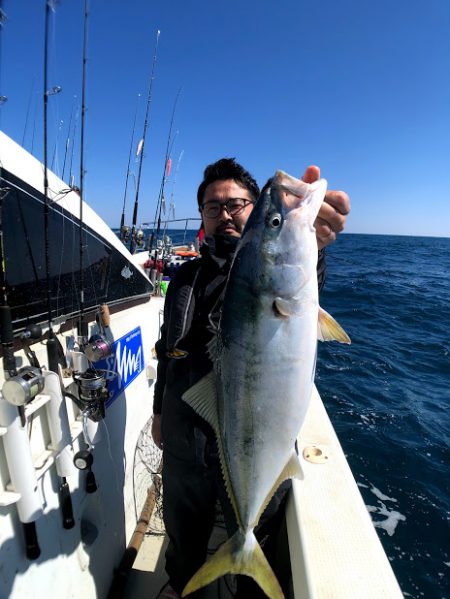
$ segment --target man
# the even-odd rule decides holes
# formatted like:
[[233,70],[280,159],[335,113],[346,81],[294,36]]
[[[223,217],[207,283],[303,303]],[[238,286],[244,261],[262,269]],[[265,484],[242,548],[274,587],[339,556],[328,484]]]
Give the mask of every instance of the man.
[[[188,581],[205,561],[208,541],[214,524],[216,500],[220,499],[229,531],[235,526],[234,517],[225,493],[212,428],[181,399],[182,394],[211,370],[212,364],[207,353],[206,346],[214,334],[214,325],[218,322],[227,276],[238,241],[260,192],[254,178],[233,159],[224,158],[206,167],[197,195],[205,236],[200,259],[185,263],[171,281],[166,298],[164,320],[160,339],[156,345],[158,360],[158,372],[155,390],[152,433],[155,443],[163,449],[164,520],[169,540],[166,556],[166,569],[170,581],[158,597],[165,598],[178,598]],[[343,192],[328,191],[315,224],[319,249],[318,274],[319,288],[323,286],[325,270],[324,247],[335,240],[337,232],[342,231],[350,208],[348,195]],[[270,563],[270,539],[279,524],[287,484],[275,494],[262,517],[256,535],[270,538],[264,547]],[[240,597],[258,597],[259,589],[245,587],[253,581],[240,576]],[[306,169],[303,180],[311,184],[321,176],[318,167],[311,166]]]

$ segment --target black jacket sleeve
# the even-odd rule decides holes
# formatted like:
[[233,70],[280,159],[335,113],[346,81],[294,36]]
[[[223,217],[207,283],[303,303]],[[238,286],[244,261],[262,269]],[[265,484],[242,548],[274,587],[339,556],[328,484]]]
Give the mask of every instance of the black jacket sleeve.
[[154,392],[153,414],[161,414],[163,398],[166,383],[168,366],[171,359],[167,354],[175,348],[179,340],[184,336],[192,321],[195,303],[193,296],[193,288],[199,272],[200,260],[191,260],[183,264],[172,278],[168,287],[164,307],[164,321],[160,331],[160,337],[155,345],[156,355],[158,361],[157,376]]

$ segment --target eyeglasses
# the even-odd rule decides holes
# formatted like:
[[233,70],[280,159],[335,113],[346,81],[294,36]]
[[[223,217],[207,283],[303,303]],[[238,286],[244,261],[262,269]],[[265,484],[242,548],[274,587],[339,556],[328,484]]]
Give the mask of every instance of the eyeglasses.
[[231,216],[235,216],[243,212],[243,210],[250,204],[255,203],[251,200],[243,198],[230,198],[224,202],[220,202],[219,200],[210,200],[202,205],[202,210],[206,217],[211,218],[217,218],[221,213],[224,207]]

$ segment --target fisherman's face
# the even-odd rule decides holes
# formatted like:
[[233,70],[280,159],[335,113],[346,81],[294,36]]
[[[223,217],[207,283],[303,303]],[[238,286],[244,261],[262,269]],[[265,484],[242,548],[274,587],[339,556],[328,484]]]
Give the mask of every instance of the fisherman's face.
[[[240,237],[254,205],[254,200],[248,190],[238,184],[233,180],[219,180],[212,183],[207,186],[204,194],[201,210],[205,232],[205,236],[220,235],[229,235],[235,237]],[[235,209],[238,205],[242,205],[242,209]],[[228,207],[223,205],[228,202]],[[218,215],[213,215],[215,210]]]

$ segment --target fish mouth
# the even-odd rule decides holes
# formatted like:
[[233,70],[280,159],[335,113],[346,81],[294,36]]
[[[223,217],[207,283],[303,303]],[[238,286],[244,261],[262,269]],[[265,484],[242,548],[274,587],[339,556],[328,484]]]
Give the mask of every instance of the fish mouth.
[[324,179],[320,179],[312,183],[308,183],[289,175],[283,171],[279,170],[274,177],[273,184],[279,191],[280,199],[284,208],[288,212],[300,208],[305,209],[316,203],[318,197],[321,197],[317,207],[317,213],[325,195],[327,183]]

